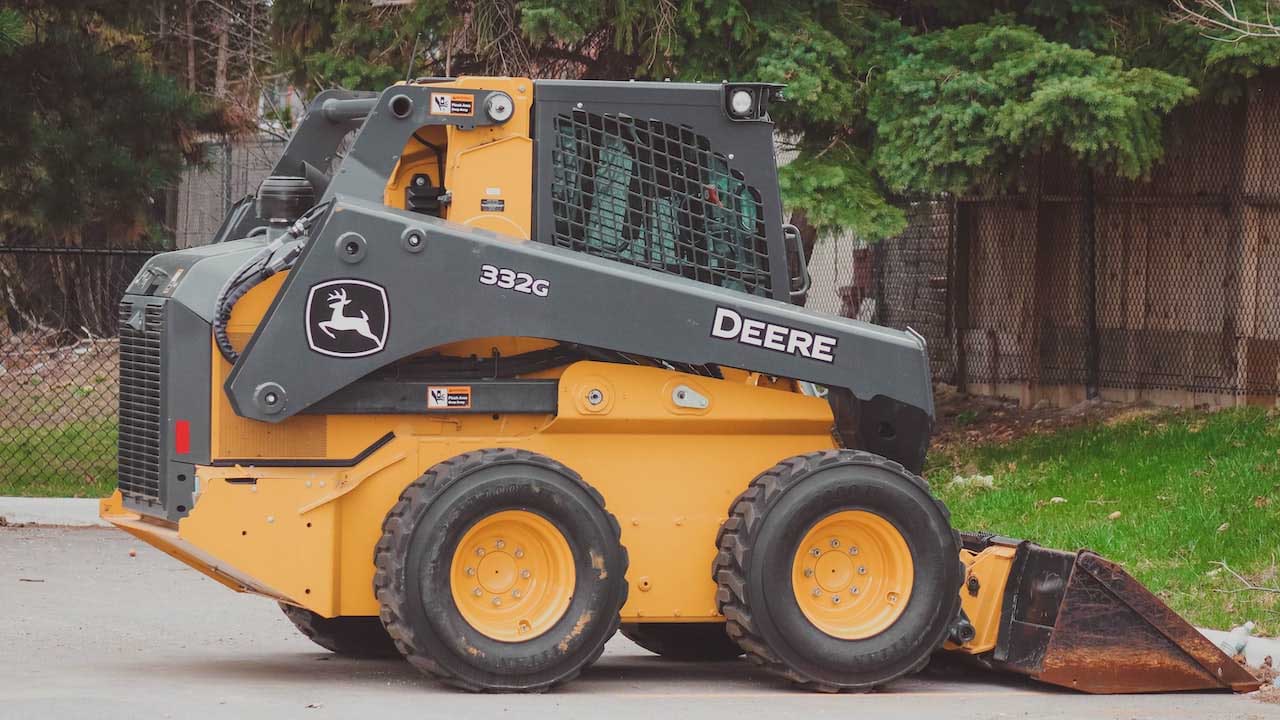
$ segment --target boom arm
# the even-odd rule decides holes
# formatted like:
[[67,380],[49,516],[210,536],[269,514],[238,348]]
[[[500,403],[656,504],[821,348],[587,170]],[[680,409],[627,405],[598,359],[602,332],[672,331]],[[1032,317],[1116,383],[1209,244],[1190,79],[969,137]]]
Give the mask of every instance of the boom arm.
[[[883,417],[875,426],[883,440],[928,431],[933,407],[925,346],[919,336],[841,318],[815,315],[795,306],[538,243],[510,238],[338,194],[331,210],[315,230],[303,254],[230,375],[226,389],[238,415],[277,423],[388,363],[432,347],[476,337],[529,336],[583,344],[686,363],[725,365],[847,389],[859,400],[881,405]],[[359,357],[337,357],[314,351],[308,339],[307,307],[324,309],[312,288],[336,280],[355,280],[383,289],[389,312],[382,349]],[[377,309],[351,306],[342,311],[353,317]],[[530,278],[527,283],[507,282],[508,275]]]

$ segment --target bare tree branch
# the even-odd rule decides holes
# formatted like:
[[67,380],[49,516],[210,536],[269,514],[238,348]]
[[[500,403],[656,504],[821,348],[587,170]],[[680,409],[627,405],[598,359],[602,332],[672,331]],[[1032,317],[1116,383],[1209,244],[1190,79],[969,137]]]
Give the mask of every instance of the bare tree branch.
[[1274,21],[1272,11],[1273,0],[1263,0],[1262,17],[1247,17],[1242,14],[1233,0],[1228,0],[1224,3],[1219,0],[1172,0],[1177,10],[1174,14],[1175,20],[1193,25],[1201,29],[1206,38],[1224,42],[1238,42],[1246,38],[1267,38],[1280,39],[1280,26]]
[[1226,590],[1218,590],[1218,592],[1227,593],[1232,593],[1254,591],[1272,593],[1280,593],[1280,588],[1274,588],[1257,585],[1247,579],[1231,568],[1224,561],[1215,561],[1210,564],[1217,565],[1224,569],[1245,587]]

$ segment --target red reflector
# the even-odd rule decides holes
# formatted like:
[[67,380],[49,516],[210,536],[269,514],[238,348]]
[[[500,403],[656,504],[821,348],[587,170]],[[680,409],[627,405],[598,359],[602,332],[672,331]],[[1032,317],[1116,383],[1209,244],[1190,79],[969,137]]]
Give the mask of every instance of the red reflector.
[[190,423],[186,420],[176,420],[174,427],[174,450],[175,454],[186,454],[190,452]]

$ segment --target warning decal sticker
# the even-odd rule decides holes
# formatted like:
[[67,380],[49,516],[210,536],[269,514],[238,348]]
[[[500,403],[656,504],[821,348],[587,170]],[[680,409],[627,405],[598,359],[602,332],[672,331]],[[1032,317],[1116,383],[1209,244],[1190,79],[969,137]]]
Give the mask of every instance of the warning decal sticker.
[[435,115],[462,116],[469,117],[474,114],[474,96],[469,94],[458,94],[432,93],[430,97],[430,114]]
[[427,406],[428,410],[471,409],[471,386],[428,386]]

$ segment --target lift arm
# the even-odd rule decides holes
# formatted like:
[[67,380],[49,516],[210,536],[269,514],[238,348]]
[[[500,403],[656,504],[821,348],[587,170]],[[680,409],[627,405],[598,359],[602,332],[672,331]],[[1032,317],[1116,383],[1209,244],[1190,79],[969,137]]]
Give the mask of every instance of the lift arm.
[[[883,444],[909,440],[922,461],[933,410],[929,368],[923,340],[917,335],[836,317],[817,315],[795,306],[534,242],[515,239],[392,208],[338,194],[232,372],[225,387],[237,414],[273,423],[292,416],[380,367],[426,349],[469,338],[508,336],[539,337],[696,365],[723,365],[844,388],[862,403],[863,425],[875,415],[874,432]],[[367,314],[369,333],[377,338],[376,349],[355,345],[351,354],[333,353],[334,325],[320,326],[337,312],[339,327]],[[372,290],[338,312],[329,305],[357,283]],[[904,455],[888,446],[889,457]]]

